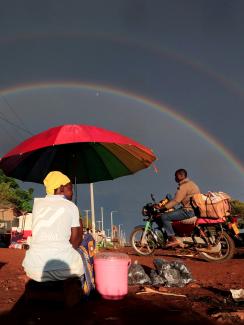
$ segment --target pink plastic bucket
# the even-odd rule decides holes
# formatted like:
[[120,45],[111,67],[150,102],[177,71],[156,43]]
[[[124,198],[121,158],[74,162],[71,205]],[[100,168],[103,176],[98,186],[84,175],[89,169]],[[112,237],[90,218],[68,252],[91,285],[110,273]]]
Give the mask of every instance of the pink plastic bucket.
[[95,282],[97,291],[101,294],[104,299],[117,300],[122,299],[128,292],[128,268],[131,263],[131,261],[128,255],[122,253],[118,253],[104,252],[96,255],[94,259],[95,277]]

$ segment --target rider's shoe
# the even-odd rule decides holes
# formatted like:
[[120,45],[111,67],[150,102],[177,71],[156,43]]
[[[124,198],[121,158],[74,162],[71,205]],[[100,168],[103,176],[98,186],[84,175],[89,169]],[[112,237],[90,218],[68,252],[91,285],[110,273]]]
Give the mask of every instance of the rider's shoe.
[[186,247],[185,246],[182,242],[175,237],[173,237],[173,236],[169,238],[168,243],[164,246],[167,248],[175,247],[180,246],[182,248]]

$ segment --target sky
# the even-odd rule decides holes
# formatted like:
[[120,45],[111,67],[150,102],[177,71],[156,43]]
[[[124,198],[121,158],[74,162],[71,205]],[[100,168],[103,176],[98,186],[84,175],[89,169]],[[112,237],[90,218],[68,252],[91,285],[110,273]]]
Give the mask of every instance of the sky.
[[[244,100],[244,45],[243,41],[244,27],[244,1],[210,0],[144,0],[42,1],[38,2],[13,0],[1,4],[0,19],[0,151],[1,156],[26,138],[53,126],[71,123],[95,125],[122,133],[152,148],[158,158],[156,163],[159,173],[150,168],[134,175],[107,182],[101,182],[94,185],[96,209],[96,218],[100,220],[100,207],[104,206],[105,227],[109,228],[110,212],[115,209],[114,222],[122,224],[128,236],[133,227],[142,222],[141,210],[143,205],[150,201],[150,193],[154,193],[158,201],[168,192],[175,193],[174,171],[179,168],[187,168],[190,177],[197,182],[203,192],[219,190],[229,193],[233,198],[244,200],[244,152],[243,148]],[[78,205],[81,210],[89,209],[89,185],[78,185]],[[33,184],[20,183],[24,187],[34,187],[36,196],[44,195],[43,187]]]

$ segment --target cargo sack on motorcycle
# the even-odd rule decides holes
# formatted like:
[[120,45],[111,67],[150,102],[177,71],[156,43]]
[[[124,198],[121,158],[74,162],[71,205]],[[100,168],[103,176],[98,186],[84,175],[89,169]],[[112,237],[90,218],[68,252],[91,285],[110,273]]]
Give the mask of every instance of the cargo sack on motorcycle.
[[230,203],[231,197],[227,194],[223,192],[209,192],[206,194],[194,194],[192,197],[191,202],[197,216],[201,218],[209,218],[218,219],[220,218],[225,219],[225,217],[230,215],[231,210],[231,206]]

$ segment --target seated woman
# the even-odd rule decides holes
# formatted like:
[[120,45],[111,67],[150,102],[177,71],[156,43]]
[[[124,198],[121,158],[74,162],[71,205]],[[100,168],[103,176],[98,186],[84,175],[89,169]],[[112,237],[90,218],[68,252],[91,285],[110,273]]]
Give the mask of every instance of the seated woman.
[[36,198],[34,201],[32,221],[32,238],[29,250],[27,251],[22,265],[28,277],[36,281],[41,282],[49,281],[64,280],[70,277],[77,277],[84,278],[84,263],[81,257],[81,250],[78,252],[83,236],[83,229],[80,220],[78,208],[71,200],[73,195],[72,184],[68,177],[58,171],[53,171],[48,174],[44,180],[47,194],[45,198]]

